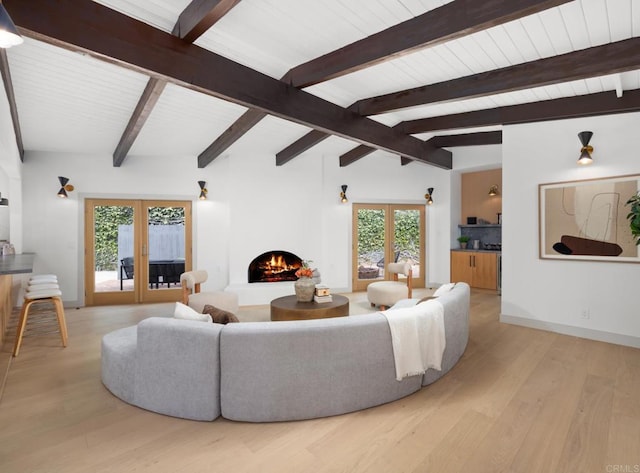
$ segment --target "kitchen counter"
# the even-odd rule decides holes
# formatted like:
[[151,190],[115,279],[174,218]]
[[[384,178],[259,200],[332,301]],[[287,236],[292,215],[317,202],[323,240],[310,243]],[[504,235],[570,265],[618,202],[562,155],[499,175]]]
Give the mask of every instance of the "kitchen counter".
[[21,254],[0,256],[0,275],[31,273],[33,270],[33,263],[36,255],[28,252],[27,254]]
[[6,330],[12,310],[14,306],[14,301],[12,300],[13,286],[13,274],[23,274],[33,272],[33,266],[35,254],[28,253],[22,254],[0,256],[0,348],[5,340]]

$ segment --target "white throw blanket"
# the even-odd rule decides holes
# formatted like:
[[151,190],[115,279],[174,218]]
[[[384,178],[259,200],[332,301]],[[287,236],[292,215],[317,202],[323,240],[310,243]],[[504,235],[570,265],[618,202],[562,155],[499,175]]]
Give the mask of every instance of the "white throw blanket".
[[436,300],[429,300],[408,308],[401,308],[379,312],[386,317],[390,328],[396,373],[396,378],[399,382],[406,377],[423,374],[430,368],[441,370],[441,364],[446,342],[444,324],[444,309],[441,303]]

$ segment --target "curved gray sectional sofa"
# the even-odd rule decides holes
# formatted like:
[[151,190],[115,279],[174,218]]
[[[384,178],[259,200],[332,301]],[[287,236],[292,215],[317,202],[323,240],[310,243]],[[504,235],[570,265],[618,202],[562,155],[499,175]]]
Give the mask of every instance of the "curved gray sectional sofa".
[[[119,329],[104,336],[102,343],[102,382],[112,393],[126,402],[162,414],[196,420],[213,420],[221,415],[230,420],[254,422],[289,421],[337,415],[372,407],[402,398],[437,380],[451,369],[463,354],[468,341],[470,289],[466,283],[457,283],[452,290],[438,297],[444,308],[446,347],[443,355],[441,371],[430,369],[423,375],[396,381],[390,330],[385,317],[379,313],[317,320],[243,323],[221,325],[162,317],[153,317],[143,320],[136,326]],[[400,301],[395,307],[415,304],[417,299]]]

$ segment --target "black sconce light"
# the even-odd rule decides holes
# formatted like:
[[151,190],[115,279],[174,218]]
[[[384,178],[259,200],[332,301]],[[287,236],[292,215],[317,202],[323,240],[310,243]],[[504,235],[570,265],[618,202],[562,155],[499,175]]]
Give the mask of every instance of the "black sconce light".
[[582,165],[587,165],[592,163],[593,161],[591,154],[593,151],[593,147],[589,145],[590,140],[593,136],[593,132],[589,131],[583,131],[578,134],[581,144],[582,142],[581,154],[577,162]]
[[0,2],[0,48],[9,48],[23,43],[23,38],[18,32],[14,24],[4,6]]
[[0,193],[0,206],[8,206],[9,204],[9,202],[7,198],[2,198]]
[[198,184],[200,188],[199,200],[206,200],[208,191],[206,187],[206,181],[198,181]]
[[433,203],[432,195],[434,191],[434,188],[428,188],[426,193],[425,196],[424,196],[427,202],[427,205],[432,205]]
[[342,203],[347,203],[348,201],[346,193],[348,185],[342,185],[341,187],[342,191],[340,194],[340,198]]
[[490,196],[495,196],[499,195],[498,185],[491,185],[488,194]]
[[67,198],[68,196],[67,192],[71,192],[74,190],[74,186],[70,184],[68,184],[69,180],[68,178],[60,176],[58,176],[58,179],[60,183],[61,187],[57,194],[59,198]]

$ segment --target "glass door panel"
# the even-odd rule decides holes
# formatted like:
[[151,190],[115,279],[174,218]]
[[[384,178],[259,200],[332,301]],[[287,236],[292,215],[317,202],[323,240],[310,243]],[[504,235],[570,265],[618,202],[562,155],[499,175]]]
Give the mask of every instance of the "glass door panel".
[[388,237],[387,226],[388,211],[385,205],[369,205],[353,204],[353,221],[354,235],[353,242],[354,248],[353,271],[353,291],[366,289],[369,283],[379,280],[383,280],[385,276],[385,262],[388,258],[386,249]]
[[393,213],[393,233],[394,237],[393,242],[394,260],[411,262],[412,268],[412,277],[415,283],[421,280],[424,281],[424,277],[421,273],[422,249],[424,248],[423,229],[424,213],[424,209],[413,206],[407,208],[394,208]]
[[353,238],[352,287],[353,291],[365,290],[369,283],[390,278],[385,271],[388,262],[398,262],[409,261],[412,266],[414,287],[424,287],[424,251],[425,244],[424,233],[424,206],[416,205],[360,204],[353,204]]
[[87,200],[85,207],[85,246],[86,250],[85,267],[85,281],[86,303],[90,305],[115,304],[124,304],[136,302],[135,288],[135,279],[138,275],[135,266],[135,229],[134,225],[136,212],[136,201],[106,200]]
[[142,249],[143,258],[145,262],[146,284],[142,292],[145,300],[157,302],[179,300],[181,296],[180,276],[191,263],[187,256],[190,252],[191,233],[187,231],[190,227],[190,202],[176,202],[146,201],[142,203],[144,208],[144,231]]

